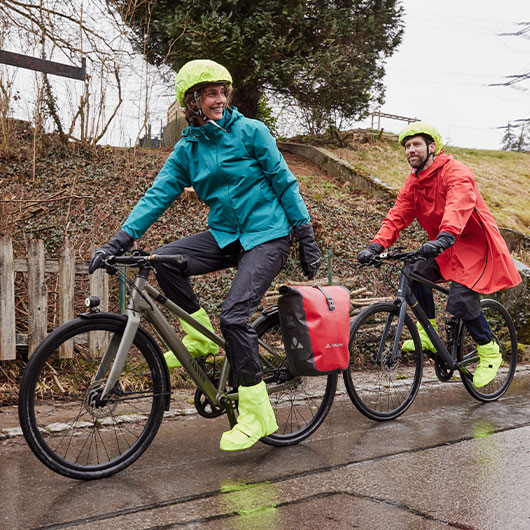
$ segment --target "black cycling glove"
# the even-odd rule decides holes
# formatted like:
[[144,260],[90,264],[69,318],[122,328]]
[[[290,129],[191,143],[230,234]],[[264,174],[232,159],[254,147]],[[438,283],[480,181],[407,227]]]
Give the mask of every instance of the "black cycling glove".
[[455,243],[456,239],[452,234],[442,232],[437,236],[436,240],[431,240],[424,244],[420,247],[419,252],[423,257],[428,258],[435,258],[448,248]]
[[357,256],[357,260],[362,264],[367,264],[371,262],[375,256],[381,254],[384,250],[383,246],[376,242],[371,242],[367,248],[359,252]]
[[91,274],[97,269],[103,266],[104,259],[111,256],[121,255],[131,248],[134,242],[134,238],[124,230],[119,230],[115,235],[108,243],[97,249],[89,265],[88,273]]
[[293,234],[299,243],[299,253],[301,266],[306,277],[310,280],[314,277],[321,263],[321,254],[315,238],[313,228],[311,223],[307,223],[302,225],[296,225],[292,227]]

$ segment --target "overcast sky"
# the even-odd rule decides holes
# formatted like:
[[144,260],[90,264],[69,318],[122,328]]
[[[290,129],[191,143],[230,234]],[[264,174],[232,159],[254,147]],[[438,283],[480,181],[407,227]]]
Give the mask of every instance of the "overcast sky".
[[[519,84],[519,89],[507,87],[489,87],[489,83],[504,82],[504,76],[530,71],[530,38],[498,36],[504,32],[513,32],[523,28],[516,26],[517,22],[530,22],[530,0],[445,0],[438,2],[427,2],[423,0],[404,0],[405,16],[405,31],[402,43],[393,56],[388,60],[384,82],[386,86],[386,101],[380,111],[390,114],[420,118],[438,127],[445,141],[454,146],[499,149],[504,131],[495,128],[520,118],[530,118],[530,80]],[[381,120],[384,130],[398,132],[406,123],[394,120]],[[371,125],[368,118],[362,125]]]
[[[519,118],[530,118],[530,79],[519,84],[515,88],[487,86],[493,83],[502,83],[506,76],[530,71],[530,37],[499,36],[504,32],[514,32],[522,28],[517,22],[530,22],[530,0],[443,0],[435,3],[422,0],[403,0],[405,29],[403,41],[386,65],[386,101],[380,110],[385,113],[426,120],[437,127],[447,143],[454,146],[499,149],[504,131],[498,128]],[[131,97],[130,90],[118,116],[105,140],[113,144],[128,145],[132,142],[143,118],[143,111]],[[166,94],[151,98],[150,107],[154,134],[158,134],[161,122],[165,124],[166,109],[173,99],[173,89],[162,84],[156,88]],[[382,119],[381,126],[387,131],[398,132],[406,124],[401,121]],[[369,118],[355,125],[364,127],[372,125]],[[25,76],[20,72],[18,83],[24,83]],[[12,51],[25,52],[14,47]]]

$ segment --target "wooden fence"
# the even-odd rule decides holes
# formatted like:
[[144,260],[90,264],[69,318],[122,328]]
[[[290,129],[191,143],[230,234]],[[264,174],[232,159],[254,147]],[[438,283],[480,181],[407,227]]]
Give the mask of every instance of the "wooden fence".
[[[16,359],[16,347],[28,347],[28,355],[32,354],[37,345],[45,338],[48,332],[48,291],[45,279],[46,274],[54,273],[58,275],[58,320],[60,325],[74,318],[75,275],[88,275],[88,261],[75,261],[70,245],[65,245],[62,255],[59,259],[45,259],[44,244],[42,240],[29,240],[26,258],[14,258],[11,237],[0,237],[0,361]],[[27,295],[28,335],[16,334],[15,303],[15,275],[18,271],[27,273]],[[103,312],[108,310],[108,276],[104,270],[99,270],[90,276],[89,283],[90,294],[99,296],[101,301],[100,308]],[[70,356],[72,352],[62,351],[61,355]]]
[[[27,348],[29,357],[38,345],[48,335],[48,294],[46,274],[57,274],[57,300],[58,326],[75,317],[74,307],[76,275],[86,275],[89,279],[89,294],[100,297],[100,311],[109,311],[109,277],[104,270],[100,269],[88,276],[88,261],[75,261],[73,250],[66,244],[59,259],[46,259],[44,251],[44,243],[40,240],[29,240],[26,258],[13,258],[12,238],[0,237],[0,361],[15,360],[17,348]],[[27,273],[27,293],[19,294],[19,303],[27,304],[27,334],[16,333],[15,273]],[[366,287],[350,291],[352,316],[365,306],[377,301],[389,301],[389,298],[373,298],[373,293]],[[268,306],[276,303],[280,293],[272,288],[265,294],[263,305]],[[351,289],[355,283],[355,279],[335,277],[333,283],[343,285]],[[332,282],[330,273],[329,278],[311,281],[325,286]],[[63,357],[70,357],[72,353],[70,344],[70,351],[64,350],[59,354]],[[305,284],[305,282],[291,282],[295,284]],[[85,291],[83,299],[87,296]]]

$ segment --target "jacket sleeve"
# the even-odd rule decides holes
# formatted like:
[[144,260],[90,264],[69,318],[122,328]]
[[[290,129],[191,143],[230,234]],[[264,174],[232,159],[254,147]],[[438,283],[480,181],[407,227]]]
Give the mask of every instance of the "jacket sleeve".
[[136,239],[142,236],[147,230],[165,211],[178,197],[186,187],[191,185],[189,177],[183,166],[179,162],[178,158],[175,149],[170,155],[151,186],[144,195],[137,203],[121,228]]
[[401,231],[410,225],[410,224],[416,217],[413,193],[411,189],[409,178],[415,178],[410,175],[403,185],[399,192],[395,203],[383,221],[380,229],[372,241],[380,244],[385,248],[390,247],[397,239]]
[[288,167],[274,140],[267,127],[262,122],[256,122],[256,128],[254,134],[253,148],[255,157],[262,169],[265,176],[270,183],[281,204],[289,222],[290,226],[305,224],[310,221],[310,217],[307,208],[299,190],[298,181]]
[[470,169],[460,163],[455,163],[450,166],[442,177],[446,190],[446,198],[444,214],[440,225],[439,232],[448,232],[458,238],[464,229],[477,204],[477,199],[474,189],[474,178]]

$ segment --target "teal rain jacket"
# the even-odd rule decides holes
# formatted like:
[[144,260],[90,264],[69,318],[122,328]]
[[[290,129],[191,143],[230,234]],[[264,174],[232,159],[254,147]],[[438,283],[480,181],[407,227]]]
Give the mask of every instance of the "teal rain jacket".
[[200,199],[210,207],[208,223],[212,234],[221,248],[239,239],[243,248],[247,250],[270,240],[288,235],[292,226],[310,222],[309,214],[299,191],[297,180],[289,169],[268,129],[262,122],[244,117],[236,108],[225,109],[223,118],[218,123],[222,129],[211,123],[201,127],[191,125],[184,130],[181,138],[151,186],[133,209],[122,228],[135,238],[141,237],[183,191],[185,187],[192,186]]

